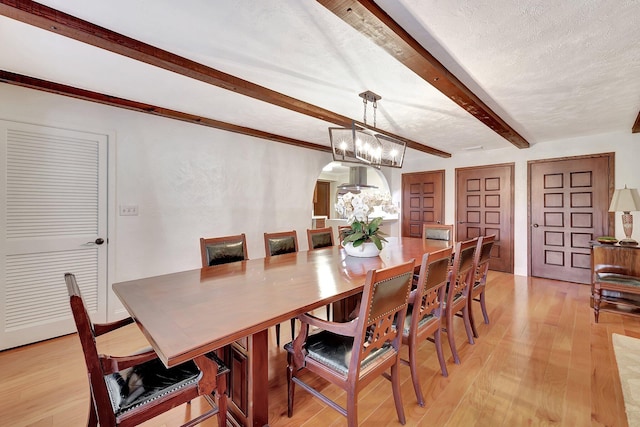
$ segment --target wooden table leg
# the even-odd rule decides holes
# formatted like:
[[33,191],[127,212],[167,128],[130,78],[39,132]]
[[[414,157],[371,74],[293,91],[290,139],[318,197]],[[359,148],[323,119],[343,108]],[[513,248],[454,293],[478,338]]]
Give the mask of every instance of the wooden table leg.
[[248,390],[249,394],[249,425],[256,427],[268,426],[268,415],[269,411],[268,404],[268,330],[263,330],[248,337],[249,376],[248,380],[249,384]]

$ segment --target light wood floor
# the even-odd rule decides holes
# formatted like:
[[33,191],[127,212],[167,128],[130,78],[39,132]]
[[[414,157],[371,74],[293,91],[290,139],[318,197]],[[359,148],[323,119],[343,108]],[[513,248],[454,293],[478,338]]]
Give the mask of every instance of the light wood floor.
[[[443,426],[627,426],[623,400],[611,343],[611,333],[640,337],[640,319],[602,312],[599,324],[595,324],[589,304],[589,286],[490,272],[487,293],[491,324],[479,324],[480,337],[474,346],[466,343],[461,319],[455,334],[462,362],[456,366],[445,343],[445,356],[448,360],[449,378],[440,375],[433,344],[425,341],[421,348],[423,390],[427,401],[425,407],[417,406],[408,367],[401,367],[403,400],[408,426]],[[79,342],[75,334],[0,353],[0,426],[80,426],[85,424],[89,398],[85,369]],[[344,418],[301,389],[297,390],[294,418],[286,417],[285,352],[275,347],[275,338],[272,333],[270,356],[270,425],[274,427],[287,426],[340,426],[346,424]],[[366,388],[359,396],[359,419],[362,426],[398,426],[389,382],[381,378]],[[128,351],[147,344],[133,325],[118,336],[125,346],[111,339],[99,342],[106,352]],[[200,402],[195,401],[189,408],[186,404],[145,424],[149,426],[175,426],[200,410]],[[315,384],[340,402],[345,402],[344,393],[318,379]],[[201,425],[216,426],[215,418]],[[482,319],[476,303],[476,317]],[[282,333],[290,328],[284,324]]]

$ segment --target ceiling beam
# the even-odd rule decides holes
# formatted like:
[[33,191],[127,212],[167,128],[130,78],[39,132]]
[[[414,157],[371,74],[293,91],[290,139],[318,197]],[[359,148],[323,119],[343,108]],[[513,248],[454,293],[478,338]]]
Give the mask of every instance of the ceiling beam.
[[332,153],[331,147],[312,143],[228,123],[200,116],[190,114],[157,106],[112,96],[44,80],[6,71],[0,69],[0,82],[69,97],[153,115],[232,132],[313,150]]
[[640,111],[639,113],[632,128],[632,133],[640,133]]
[[[353,119],[288,96],[188,59],[139,41],[32,1],[24,0],[0,0],[0,14],[8,17],[112,52],[219,87],[293,111],[344,127],[351,127]],[[390,133],[380,129],[376,129],[381,133],[406,142],[408,147],[426,153],[442,157],[451,157],[451,154]]]
[[395,58],[495,132],[519,148],[528,148],[530,144],[449,71],[372,0],[316,0],[373,42],[381,47]]

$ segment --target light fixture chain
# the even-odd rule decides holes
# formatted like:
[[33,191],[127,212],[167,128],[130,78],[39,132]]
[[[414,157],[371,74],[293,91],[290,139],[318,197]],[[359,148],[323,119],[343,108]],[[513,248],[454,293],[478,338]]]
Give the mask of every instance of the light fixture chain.
[[364,110],[363,117],[363,121],[366,126],[367,123],[367,111],[366,113],[367,105],[367,101],[366,97],[363,98]]
[[374,117],[373,127],[376,128],[376,116],[377,106],[377,102],[374,98],[373,105],[373,119]]

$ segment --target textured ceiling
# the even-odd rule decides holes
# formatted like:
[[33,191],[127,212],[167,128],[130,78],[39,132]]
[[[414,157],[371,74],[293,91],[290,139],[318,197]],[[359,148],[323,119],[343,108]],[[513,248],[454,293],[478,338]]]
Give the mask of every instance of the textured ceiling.
[[[97,1],[77,0],[48,0],[41,3],[106,28],[322,108],[362,121],[364,108],[358,94],[369,89],[383,96],[377,108],[377,127],[452,154],[480,145],[486,150],[505,147],[516,148],[413,73],[379,47],[313,0],[218,0],[214,1],[124,0]],[[582,135],[619,131],[630,132],[640,108],[640,3],[636,0],[586,0],[563,2],[504,0],[481,2],[470,0],[380,0],[375,2],[481,99],[531,144]],[[5,17],[0,17],[0,69],[245,126],[321,145],[329,145],[328,128],[331,124],[108,52]],[[427,155],[410,149],[406,156]],[[367,122],[373,122],[371,107]]]

